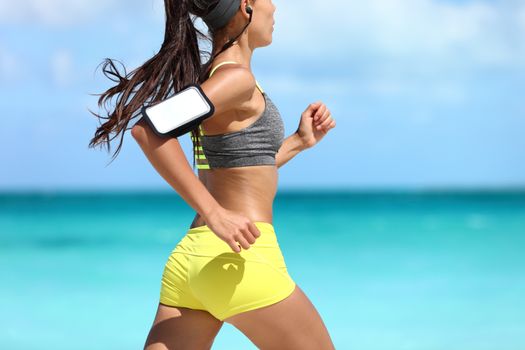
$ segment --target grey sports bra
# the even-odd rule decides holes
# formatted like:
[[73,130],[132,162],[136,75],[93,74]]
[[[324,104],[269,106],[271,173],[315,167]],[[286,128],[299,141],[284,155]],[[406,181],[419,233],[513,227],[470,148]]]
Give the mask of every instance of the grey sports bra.
[[[252,124],[240,130],[221,134],[209,135],[205,135],[200,125],[198,138],[200,146],[195,149],[195,156],[196,164],[198,169],[241,167],[259,165],[276,165],[275,156],[283,142],[284,138],[284,124],[280,114],[277,108],[270,99],[257,82],[256,83],[257,87],[261,92],[265,100],[265,108],[263,112]],[[210,77],[218,67],[224,64],[231,63],[238,63],[233,61],[220,62],[211,72]]]

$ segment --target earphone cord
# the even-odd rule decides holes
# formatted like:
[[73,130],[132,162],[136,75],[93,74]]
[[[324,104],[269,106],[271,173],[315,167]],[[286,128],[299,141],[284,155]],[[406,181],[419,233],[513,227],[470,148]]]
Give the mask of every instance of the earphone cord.
[[208,61],[210,64],[206,70],[206,74],[211,67],[211,64],[217,55],[218,55],[225,50],[230,47],[245,30],[249,24],[250,24],[252,19],[252,15],[253,11],[249,11],[249,20],[242,30],[236,37],[232,38],[224,45],[223,46],[219,52],[217,53]]

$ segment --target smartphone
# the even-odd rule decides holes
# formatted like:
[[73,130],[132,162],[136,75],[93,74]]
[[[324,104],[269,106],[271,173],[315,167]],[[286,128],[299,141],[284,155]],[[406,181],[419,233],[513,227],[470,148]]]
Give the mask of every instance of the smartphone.
[[213,115],[215,109],[212,103],[198,84],[189,84],[176,94],[154,105],[146,107],[142,106],[142,114],[154,131],[160,136],[178,137],[190,131],[195,128],[205,119]]

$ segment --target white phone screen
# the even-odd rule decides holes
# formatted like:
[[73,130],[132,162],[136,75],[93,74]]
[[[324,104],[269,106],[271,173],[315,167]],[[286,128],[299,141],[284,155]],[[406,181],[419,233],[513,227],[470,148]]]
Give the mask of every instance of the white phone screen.
[[210,106],[196,87],[191,86],[186,89],[163,101],[153,106],[146,109],[146,113],[159,132],[164,133],[168,132],[209,112],[210,110]]

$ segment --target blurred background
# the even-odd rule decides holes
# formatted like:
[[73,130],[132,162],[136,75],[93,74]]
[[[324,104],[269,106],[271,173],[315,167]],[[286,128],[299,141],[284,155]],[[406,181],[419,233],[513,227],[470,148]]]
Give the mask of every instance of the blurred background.
[[[523,1],[440,0],[294,1],[272,0],[277,7],[272,45],[254,50],[251,67],[259,83],[281,111],[287,136],[295,131],[308,104],[320,100],[330,109],[338,124],[318,145],[299,154],[279,170],[279,189],[274,208],[274,224],[290,274],[314,303],[330,332],[337,349],[477,349],[525,349],[525,258],[522,253],[525,242],[525,5]],[[110,165],[107,151],[87,147],[99,122],[87,110],[97,110],[97,95],[113,85],[97,67],[105,57],[120,60],[130,72],[158,52],[164,36],[164,6],[161,0],[27,0],[20,2],[0,0],[0,97],[2,113],[0,141],[0,349],[142,349],[156,310],[163,267],[169,254],[193,220],[194,210],[158,175],[128,133],[118,158]],[[212,349],[256,349],[239,331],[225,322]],[[188,134],[180,138],[191,165],[191,142]]]

